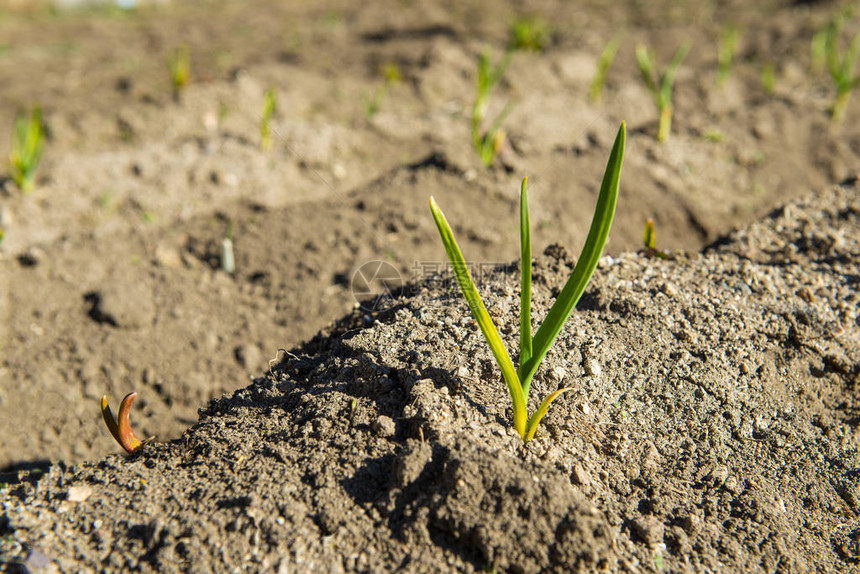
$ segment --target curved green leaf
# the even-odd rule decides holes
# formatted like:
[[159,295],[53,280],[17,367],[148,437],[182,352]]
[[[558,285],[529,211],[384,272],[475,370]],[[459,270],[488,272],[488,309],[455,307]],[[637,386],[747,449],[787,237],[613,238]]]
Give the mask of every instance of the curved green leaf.
[[512,398],[513,406],[514,427],[521,437],[525,436],[527,410],[524,392],[511,359],[497,331],[475,286],[462,254],[451,229],[443,213],[436,203],[433,197],[430,197],[430,207],[448,257],[451,263],[455,277],[475,319],[479,326],[499,366]]
[[555,391],[544,400],[538,409],[529,420],[526,429],[526,434],[524,438],[525,442],[527,442],[533,438],[539,424],[542,419],[548,410],[549,405],[559,396],[563,393],[572,389],[572,387],[565,387]]
[[532,345],[533,354],[525,366],[520,368],[523,392],[527,395],[532,377],[560,332],[587,285],[595,269],[607,241],[615,210],[626,138],[626,124],[622,122],[610,155],[602,183],[593,220],[584,246],[571,275],[534,337]]

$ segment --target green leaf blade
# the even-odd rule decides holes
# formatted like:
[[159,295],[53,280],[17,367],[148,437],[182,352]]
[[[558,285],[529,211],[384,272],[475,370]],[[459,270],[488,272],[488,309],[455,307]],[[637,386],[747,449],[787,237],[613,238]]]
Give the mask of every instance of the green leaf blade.
[[626,124],[622,122],[609,158],[601,187],[593,220],[584,246],[573,272],[533,338],[533,354],[525,367],[521,368],[523,391],[527,394],[533,376],[560,332],[587,285],[596,267],[607,240],[614,215],[620,179],[620,171],[622,166],[626,139]]
[[563,393],[572,389],[572,387],[565,387],[555,391],[543,401],[536,412],[530,418],[526,427],[526,434],[524,438],[525,442],[532,440],[541,420],[547,412],[550,404]]
[[[531,316],[531,287],[532,271],[530,231],[527,190],[528,178],[524,178],[521,185],[520,204],[521,263],[521,296],[520,319],[520,355],[519,362],[520,368],[528,362],[532,355]],[[525,399],[529,398],[526,393]]]
[[430,197],[430,207],[448,257],[451,263],[455,277],[475,319],[479,326],[499,366],[510,393],[513,404],[514,427],[521,437],[525,436],[527,410],[524,392],[511,359],[492,320],[489,315],[471,277],[463,256],[445,216],[433,198]]

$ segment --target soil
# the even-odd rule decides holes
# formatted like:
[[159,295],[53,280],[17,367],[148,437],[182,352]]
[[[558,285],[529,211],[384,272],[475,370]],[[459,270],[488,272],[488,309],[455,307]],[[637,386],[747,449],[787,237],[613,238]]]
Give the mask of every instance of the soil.
[[[826,75],[810,71],[809,40],[841,7],[835,3],[503,3],[414,1],[405,3],[188,2],[147,5],[131,11],[102,7],[69,10],[9,3],[0,12],[0,133],[11,133],[16,109],[41,104],[49,137],[34,193],[23,196],[8,179],[0,191],[0,310],[0,564],[12,571],[499,571],[850,571],[860,560],[857,385],[860,380],[860,185],[860,100],[851,100],[843,125],[828,121],[834,91]],[[621,119],[630,128],[617,215],[607,252],[590,286],[535,379],[530,407],[561,384],[575,387],[554,403],[534,440],[525,445],[512,430],[509,400],[495,363],[448,272],[426,199],[435,195],[480,277],[480,289],[509,349],[518,339],[517,194],[521,177],[529,175],[535,261],[533,318],[542,318],[572,268],[586,231],[609,149]],[[477,56],[486,45],[501,55],[516,16],[541,16],[551,27],[543,51],[516,51],[489,108],[492,115],[513,101],[501,155],[488,170],[470,147],[469,124]],[[694,46],[678,73],[672,136],[655,142],[657,112],[639,78],[632,48],[645,42],[666,62],[685,39]],[[138,435],[158,437],[135,456],[120,455],[101,422],[97,401],[106,392],[113,402],[132,390],[140,394],[131,418]],[[716,46],[725,23],[742,30],[739,52],[727,84],[716,86]],[[599,52],[618,30],[625,35],[599,104],[587,98]],[[165,61],[183,45],[189,46],[193,81],[174,96]],[[279,94],[271,151],[259,146],[259,115],[269,86]],[[640,249],[645,219],[653,218],[666,261]],[[392,283],[360,282],[381,268],[403,279],[403,287],[370,299]],[[232,235],[236,272],[222,270],[222,242]],[[775,92],[765,93],[760,76],[767,62],[776,68]],[[401,79],[385,80],[394,63]]]

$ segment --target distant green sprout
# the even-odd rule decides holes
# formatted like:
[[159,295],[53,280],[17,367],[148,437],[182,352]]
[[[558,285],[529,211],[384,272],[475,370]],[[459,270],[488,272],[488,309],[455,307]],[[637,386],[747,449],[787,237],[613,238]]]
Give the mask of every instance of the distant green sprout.
[[596,75],[593,80],[589,92],[589,97],[592,102],[596,102],[600,101],[603,89],[609,69],[613,62],[622,40],[622,34],[617,34],[610,40],[604,48],[598,60]]
[[135,391],[125,397],[121,402],[117,416],[114,416],[108,404],[108,399],[106,395],[102,396],[100,404],[104,422],[113,437],[120,446],[130,454],[133,454],[142,448],[144,445],[152,440],[151,438],[144,441],[139,440],[131,428],[129,417],[131,406],[137,395]]
[[362,104],[365,115],[368,119],[373,118],[380,110],[384,99],[387,93],[387,91],[384,84],[380,84],[372,96],[369,96],[365,94],[362,95]]
[[399,84],[402,80],[402,76],[398,65],[393,62],[389,62],[380,69],[380,72],[383,77],[383,81],[377,88],[375,92],[372,96],[362,95],[362,103],[364,110],[365,116],[369,119],[373,117],[378,113],[391,85]]
[[42,120],[42,113],[40,107],[34,107],[27,118],[23,113],[18,115],[12,139],[12,146],[9,158],[11,166],[11,178],[21,191],[26,194],[31,192],[34,188],[35,174],[43,152],[45,135]]
[[656,245],[656,235],[653,220],[649,219],[646,220],[645,229],[643,235],[643,251],[646,256],[669,260],[672,259],[672,255],[663,250],[659,250]]
[[529,418],[527,408],[530,385],[533,377],[585,289],[596,267],[608,237],[616,205],[626,137],[626,125],[622,122],[609,158],[602,182],[595,212],[585,244],[572,273],[534,336],[531,336],[531,293],[532,263],[527,191],[527,178],[522,181],[520,200],[521,277],[520,344],[519,368],[515,369],[512,361],[473,281],[461,251],[446,218],[434,199],[430,197],[430,207],[456,279],[473,315],[499,366],[512,398],[514,428],[525,443],[531,440],[549,406],[561,393],[571,390],[569,386],[558,389],[545,398],[533,415]]
[[776,77],[775,76],[775,68],[773,62],[767,62],[762,66],[761,78],[762,88],[767,95],[773,95],[775,92]]
[[260,124],[260,142],[261,148],[265,151],[271,150],[272,145],[272,138],[270,126],[271,121],[276,111],[277,105],[277,96],[274,88],[270,88],[265,92],[264,104]]
[[501,127],[510,110],[510,106],[508,104],[493,121],[490,127],[486,132],[482,131],[490,94],[502,78],[510,60],[510,52],[506,52],[499,63],[494,66],[490,63],[491,56],[489,50],[484,50],[479,57],[477,83],[477,93],[472,112],[471,129],[473,144],[480,157],[483,164],[488,167],[492,164],[496,154],[500,151],[505,139],[505,134]]
[[737,51],[737,47],[739,38],[739,33],[736,27],[728,25],[723,28],[718,50],[718,61],[717,84],[724,85],[731,73],[731,69],[734,57]]
[[676,73],[680,65],[690,49],[689,44],[683,44],[676,52],[666,71],[662,76],[658,74],[655,68],[655,58],[645,46],[636,47],[636,57],[642,78],[651,93],[660,113],[659,125],[657,137],[658,141],[664,141],[668,138],[671,128],[673,107],[672,102],[672,95]]
[[828,25],[825,45],[826,59],[828,70],[837,90],[837,96],[831,112],[831,119],[833,123],[839,123],[843,120],[851,92],[860,84],[860,75],[855,75],[856,62],[860,51],[860,31],[854,36],[846,52],[840,56],[839,49],[840,25],[836,19]]
[[828,29],[824,28],[813,35],[810,45],[810,70],[812,74],[817,75],[823,72],[827,60],[826,53],[827,35]]
[[510,37],[509,46],[509,50],[521,50],[542,51],[546,44],[549,34],[549,26],[547,22],[541,18],[535,17],[523,18],[514,20],[510,25],[509,30]]
[[178,100],[181,92],[188,84],[190,80],[190,53],[187,46],[182,46],[175,51],[168,61],[168,65],[173,92],[174,99]]
[[711,142],[716,143],[724,142],[726,137],[725,133],[718,129],[714,128],[710,128],[705,131],[704,136],[705,140]]

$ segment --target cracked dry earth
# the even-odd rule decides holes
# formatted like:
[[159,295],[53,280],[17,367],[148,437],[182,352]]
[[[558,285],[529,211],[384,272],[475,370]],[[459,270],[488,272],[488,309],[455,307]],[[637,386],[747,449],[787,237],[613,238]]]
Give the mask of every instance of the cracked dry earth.
[[[401,297],[381,301],[373,314],[348,314],[248,386],[207,404],[198,422],[176,440],[148,445],[141,453],[71,466],[56,464],[45,474],[24,471],[0,495],[0,552],[9,571],[107,571],[462,572],[714,571],[849,572],[860,562],[860,470],[857,387],[860,382],[860,186],[848,183],[790,203],[697,253],[664,260],[633,253],[603,258],[590,286],[534,381],[533,403],[563,383],[576,387],[553,404],[535,440],[525,445],[511,430],[509,401],[490,352],[448,276],[412,285]],[[515,267],[500,267],[479,286],[508,346],[517,337],[518,275]],[[553,244],[534,264],[534,317],[542,317],[575,262],[563,248]]]

